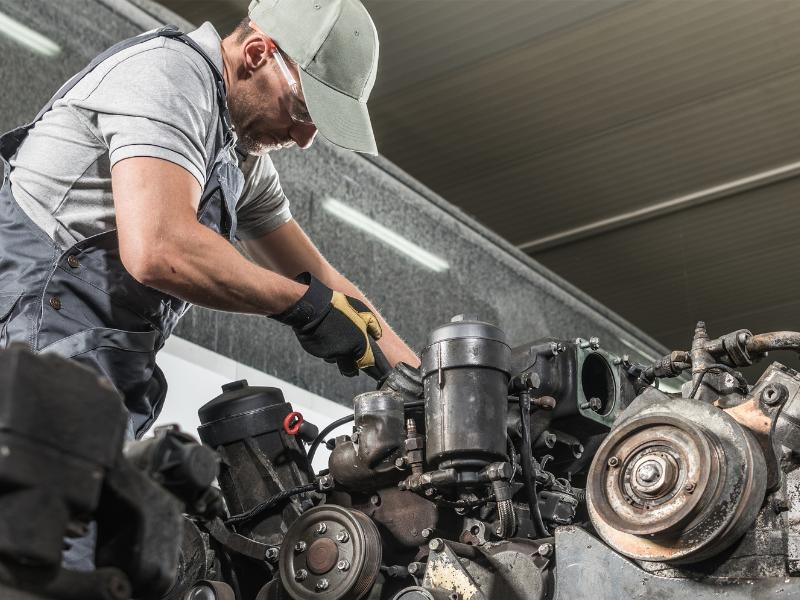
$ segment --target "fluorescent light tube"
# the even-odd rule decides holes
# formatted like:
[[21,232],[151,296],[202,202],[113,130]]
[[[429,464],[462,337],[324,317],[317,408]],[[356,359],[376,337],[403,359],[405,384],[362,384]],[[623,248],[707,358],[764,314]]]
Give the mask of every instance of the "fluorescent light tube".
[[369,234],[435,272],[441,272],[449,269],[449,263],[441,258],[427,251],[393,231],[367,217],[358,211],[333,198],[324,198],[323,203],[323,208],[337,218]]
[[60,46],[48,38],[1,12],[0,13],[0,34],[7,36],[16,42],[43,56],[50,57],[58,55],[61,50]]

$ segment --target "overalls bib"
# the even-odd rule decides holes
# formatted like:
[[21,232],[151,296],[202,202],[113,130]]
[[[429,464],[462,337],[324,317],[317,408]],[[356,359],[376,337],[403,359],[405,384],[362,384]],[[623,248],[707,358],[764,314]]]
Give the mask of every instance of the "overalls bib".
[[121,42],[97,57],[83,70],[66,83],[30,123],[0,136],[0,153],[2,157],[2,186],[0,190],[0,349],[12,342],[25,342],[34,353],[55,353],[85,365],[108,378],[122,395],[130,414],[128,437],[141,437],[160,413],[166,392],[166,381],[154,358],[181,317],[190,307],[190,303],[141,284],[128,273],[121,262],[116,229],[89,237],[63,252],[23,211],[12,196],[9,161],[36,122],[82,78],[104,60],[117,52],[159,36],[165,36],[181,41],[200,53],[211,69],[216,86],[220,117],[213,162],[209,167],[197,214],[200,223],[233,240],[236,228],[235,207],[243,186],[243,177],[231,148],[234,142],[226,100],[224,79],[215,64],[194,41],[173,27],[166,27]]

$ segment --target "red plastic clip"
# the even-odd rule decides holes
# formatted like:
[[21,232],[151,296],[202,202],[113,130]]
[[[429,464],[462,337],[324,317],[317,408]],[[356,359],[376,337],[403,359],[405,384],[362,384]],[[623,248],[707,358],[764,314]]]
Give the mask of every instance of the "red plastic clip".
[[287,414],[283,421],[283,428],[286,433],[293,436],[298,433],[303,422],[303,417],[301,413],[294,411]]

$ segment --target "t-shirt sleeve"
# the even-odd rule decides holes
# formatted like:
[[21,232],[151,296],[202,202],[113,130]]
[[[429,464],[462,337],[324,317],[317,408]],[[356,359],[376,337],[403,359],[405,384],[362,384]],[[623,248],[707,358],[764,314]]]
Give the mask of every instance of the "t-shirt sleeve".
[[94,127],[108,146],[110,166],[126,158],[142,156],[165,159],[186,168],[197,180],[202,188],[205,184],[209,150],[216,134],[217,109],[214,94],[213,77],[209,69],[181,51],[164,46],[144,51],[127,58],[110,70],[89,96],[79,103],[96,122]]
[[256,238],[272,231],[289,221],[292,217],[288,201],[281,187],[278,174],[269,155],[264,155],[258,157],[250,156],[241,165],[245,178],[245,184],[237,208],[237,237],[242,240]]

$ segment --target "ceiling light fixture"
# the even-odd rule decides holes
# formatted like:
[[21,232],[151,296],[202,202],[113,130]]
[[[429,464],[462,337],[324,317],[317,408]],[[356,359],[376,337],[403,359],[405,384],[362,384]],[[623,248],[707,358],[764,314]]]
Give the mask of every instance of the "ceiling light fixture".
[[50,57],[58,55],[61,51],[61,47],[50,39],[19,22],[4,13],[0,12],[0,34],[7,36],[16,42],[43,56]]
[[333,216],[369,234],[435,272],[441,272],[447,270],[450,266],[448,262],[422,248],[398,234],[364,215],[356,210],[333,198],[324,198],[322,207]]

